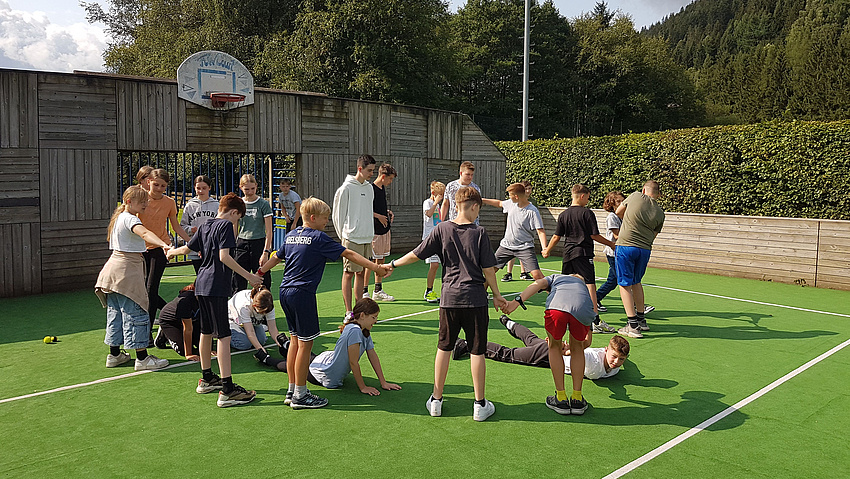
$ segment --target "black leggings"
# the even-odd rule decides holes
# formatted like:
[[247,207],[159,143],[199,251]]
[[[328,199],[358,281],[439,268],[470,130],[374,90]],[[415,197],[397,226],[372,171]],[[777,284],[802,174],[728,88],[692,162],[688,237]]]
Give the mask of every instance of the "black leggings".
[[[231,256],[236,260],[238,264],[251,273],[256,273],[260,267],[259,262],[264,250],[265,242],[265,238],[251,240],[237,239],[237,243],[236,247],[232,249]],[[238,274],[234,272],[232,278],[232,294],[247,288],[248,281]],[[271,274],[267,273],[263,278],[263,284],[270,289],[271,285]]]
[[149,303],[149,307],[148,311],[150,320],[150,327],[152,327],[156,316],[156,311],[163,308],[167,303],[164,299],[159,296],[158,291],[165,268],[168,262],[164,250],[160,248],[147,249],[143,254],[145,264],[146,284],[146,289],[148,293]]

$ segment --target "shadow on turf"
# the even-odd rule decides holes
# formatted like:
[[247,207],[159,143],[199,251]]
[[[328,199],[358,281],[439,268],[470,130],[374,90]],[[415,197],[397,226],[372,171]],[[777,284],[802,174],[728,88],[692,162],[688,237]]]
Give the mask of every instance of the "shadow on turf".
[[[761,320],[772,317],[772,315],[748,312],[670,311],[665,311],[661,314],[646,317],[651,330],[647,333],[647,337],[669,337],[712,338],[732,340],[796,339],[837,335],[836,331],[816,330],[794,331],[777,330],[758,325]],[[686,322],[678,322],[674,325],[658,322],[665,322],[673,318],[686,318],[689,317],[706,317],[730,321],[721,323],[716,326],[693,325]]]

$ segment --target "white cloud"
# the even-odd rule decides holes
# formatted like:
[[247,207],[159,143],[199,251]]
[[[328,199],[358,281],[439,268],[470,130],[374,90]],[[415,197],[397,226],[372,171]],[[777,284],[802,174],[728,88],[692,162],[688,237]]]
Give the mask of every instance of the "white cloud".
[[102,53],[106,48],[106,36],[101,27],[85,23],[75,23],[65,26],[60,26],[52,23],[45,13],[39,11],[29,12],[12,9],[7,1],[0,0],[0,67],[19,68],[23,65],[31,69],[66,72],[77,70],[102,71],[103,67]]

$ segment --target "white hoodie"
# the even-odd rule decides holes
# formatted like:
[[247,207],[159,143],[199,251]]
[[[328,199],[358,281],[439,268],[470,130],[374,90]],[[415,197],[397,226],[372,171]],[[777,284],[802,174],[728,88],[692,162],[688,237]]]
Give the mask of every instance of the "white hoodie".
[[339,238],[347,240],[357,244],[368,244],[372,242],[374,235],[373,208],[374,191],[370,182],[366,181],[361,184],[354,175],[348,175],[343,183],[335,193],[333,202],[332,219],[334,228]]
[[[191,237],[200,225],[211,219],[215,219],[218,213],[219,201],[211,197],[202,203],[196,196],[188,201],[183,210],[183,214],[180,223],[181,227],[185,230],[187,234]],[[196,252],[190,252],[186,257],[193,261],[201,258]]]

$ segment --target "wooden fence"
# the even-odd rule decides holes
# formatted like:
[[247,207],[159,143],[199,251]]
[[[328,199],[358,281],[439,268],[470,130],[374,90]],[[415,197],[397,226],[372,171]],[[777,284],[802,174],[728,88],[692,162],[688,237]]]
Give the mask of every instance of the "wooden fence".
[[[850,221],[713,215],[678,213],[667,213],[664,227],[654,243],[649,266],[659,268],[838,289],[850,290],[850,227]],[[558,216],[564,208],[541,208],[548,234],[552,234]],[[595,210],[600,232],[604,234],[607,211]],[[606,262],[600,245],[596,244],[596,260]]]
[[[394,165],[400,174],[389,190],[389,200],[395,215],[393,251],[404,252],[415,246],[421,236],[421,206],[431,180],[450,181],[457,178],[460,161],[469,160],[476,162],[476,180],[486,197],[503,197],[506,158],[465,114],[383,103],[332,98],[318,94],[256,89],[255,104],[227,112],[208,110],[178,99],[176,81],[92,73],[65,74],[0,69],[0,240],[5,246],[0,258],[0,297],[93,287],[96,276],[109,254],[106,241],[106,225],[119,199],[118,162],[119,152],[284,154],[296,156],[296,191],[303,197],[314,195],[329,203],[346,174],[353,173],[356,157],[365,152]],[[494,209],[483,216],[481,222],[496,232],[504,229],[504,215]]]

